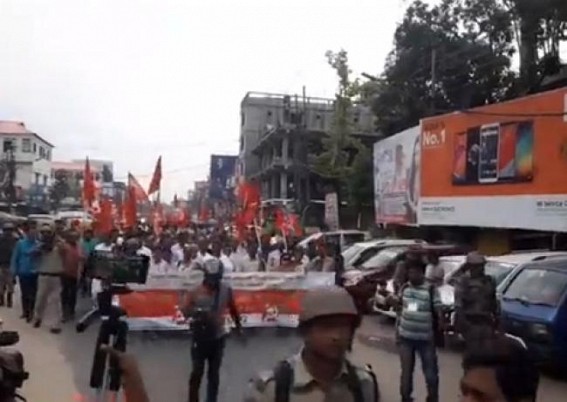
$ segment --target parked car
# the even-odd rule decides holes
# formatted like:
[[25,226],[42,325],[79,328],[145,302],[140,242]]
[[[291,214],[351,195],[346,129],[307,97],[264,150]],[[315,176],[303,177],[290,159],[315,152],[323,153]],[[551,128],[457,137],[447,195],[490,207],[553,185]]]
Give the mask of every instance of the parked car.
[[384,248],[395,246],[402,246],[420,244],[426,244],[425,241],[418,239],[375,239],[373,240],[356,243],[346,249],[342,254],[344,261],[345,269],[353,269],[360,266],[371,258]]
[[[459,279],[464,273],[465,255],[460,255],[456,256],[448,256],[440,258],[440,264],[443,266],[445,274],[443,285],[438,288],[441,300],[444,306],[446,335],[449,344],[460,340],[461,336],[455,332],[454,325],[455,318],[454,313],[454,287]],[[567,252],[533,251],[535,252],[518,253],[514,253],[501,256],[488,257],[485,269],[486,273],[494,278],[497,285],[497,294],[501,293],[502,285],[507,283],[508,279],[512,276],[513,272],[528,263],[535,261],[539,261],[562,256],[567,257]],[[377,288],[372,311],[389,317],[394,318],[396,314],[385,302],[386,295],[393,293],[393,281],[389,280],[385,290]]]
[[353,297],[357,306],[361,312],[366,312],[370,311],[371,302],[374,298],[377,287],[379,283],[386,284],[394,275],[397,263],[401,259],[408,253],[416,254],[425,256],[429,252],[435,250],[442,255],[447,254],[463,253],[463,248],[456,245],[433,245],[425,243],[413,243],[415,244],[395,245],[389,246],[379,251],[372,257],[363,263],[345,272],[343,277],[345,280],[345,287]]
[[306,250],[310,243],[322,240],[328,244],[340,244],[341,250],[345,250],[354,243],[361,242],[368,239],[369,234],[366,232],[355,230],[338,230],[340,231],[318,232],[313,234],[300,241],[297,246]]
[[504,331],[518,337],[522,338],[533,355],[540,363],[562,370],[567,369],[567,257],[555,257],[526,264],[512,273],[510,279],[501,290],[501,324]]

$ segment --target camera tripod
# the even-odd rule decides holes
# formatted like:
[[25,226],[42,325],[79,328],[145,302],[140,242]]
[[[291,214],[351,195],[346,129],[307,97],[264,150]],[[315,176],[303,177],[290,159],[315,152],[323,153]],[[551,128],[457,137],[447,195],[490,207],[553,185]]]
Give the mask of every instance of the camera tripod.
[[97,401],[103,402],[108,395],[108,391],[115,393],[119,391],[121,384],[121,373],[118,360],[114,357],[110,356],[104,351],[100,350],[101,345],[107,345],[122,353],[126,350],[128,329],[128,325],[124,320],[126,313],[122,308],[112,305],[112,299],[114,295],[130,293],[130,289],[126,287],[119,287],[110,285],[97,295],[97,307],[90,311],[81,318],[76,325],[76,329],[79,333],[85,331],[97,318],[101,318],[101,322],[96,341],[90,377],[90,387],[97,390]]

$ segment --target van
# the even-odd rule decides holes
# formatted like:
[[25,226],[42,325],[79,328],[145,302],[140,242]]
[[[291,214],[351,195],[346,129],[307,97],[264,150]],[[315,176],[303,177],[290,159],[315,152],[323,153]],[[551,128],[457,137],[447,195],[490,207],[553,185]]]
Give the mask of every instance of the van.
[[522,338],[537,361],[547,366],[563,369],[567,368],[567,257],[556,257],[526,264],[513,272],[501,292],[501,318],[503,329],[512,335]]

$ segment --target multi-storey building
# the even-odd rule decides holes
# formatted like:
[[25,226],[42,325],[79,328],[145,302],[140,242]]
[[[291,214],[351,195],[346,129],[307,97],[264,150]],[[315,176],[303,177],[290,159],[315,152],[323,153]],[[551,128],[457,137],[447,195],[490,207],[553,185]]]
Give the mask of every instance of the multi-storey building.
[[[316,155],[322,151],[322,138],[331,133],[334,114],[334,100],[320,98],[250,92],[241,101],[240,171],[248,179],[256,179],[261,185],[263,200],[267,203],[294,203],[302,208],[311,203],[323,203],[325,196],[324,182],[311,171],[309,161],[310,155]],[[367,107],[360,105],[353,107],[351,122],[356,131],[352,134],[371,145],[378,136],[375,129],[373,113]]]
[[[2,144],[2,156],[0,164],[0,186],[5,190],[9,177],[9,163],[11,159],[15,168],[15,176],[14,185],[16,192],[16,200],[23,201],[44,202],[50,185],[52,151],[54,146],[36,133],[28,129],[23,122],[11,121],[0,121],[0,140]],[[2,197],[6,194],[2,191]]]

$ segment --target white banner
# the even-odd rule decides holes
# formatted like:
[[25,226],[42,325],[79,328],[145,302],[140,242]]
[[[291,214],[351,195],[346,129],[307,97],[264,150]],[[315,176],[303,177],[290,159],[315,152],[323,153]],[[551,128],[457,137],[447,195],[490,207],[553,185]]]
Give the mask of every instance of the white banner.
[[567,195],[530,195],[526,196],[514,195],[516,196],[466,197],[421,197],[419,204],[419,221],[421,225],[449,225],[504,228],[512,229],[516,228],[567,232]]

